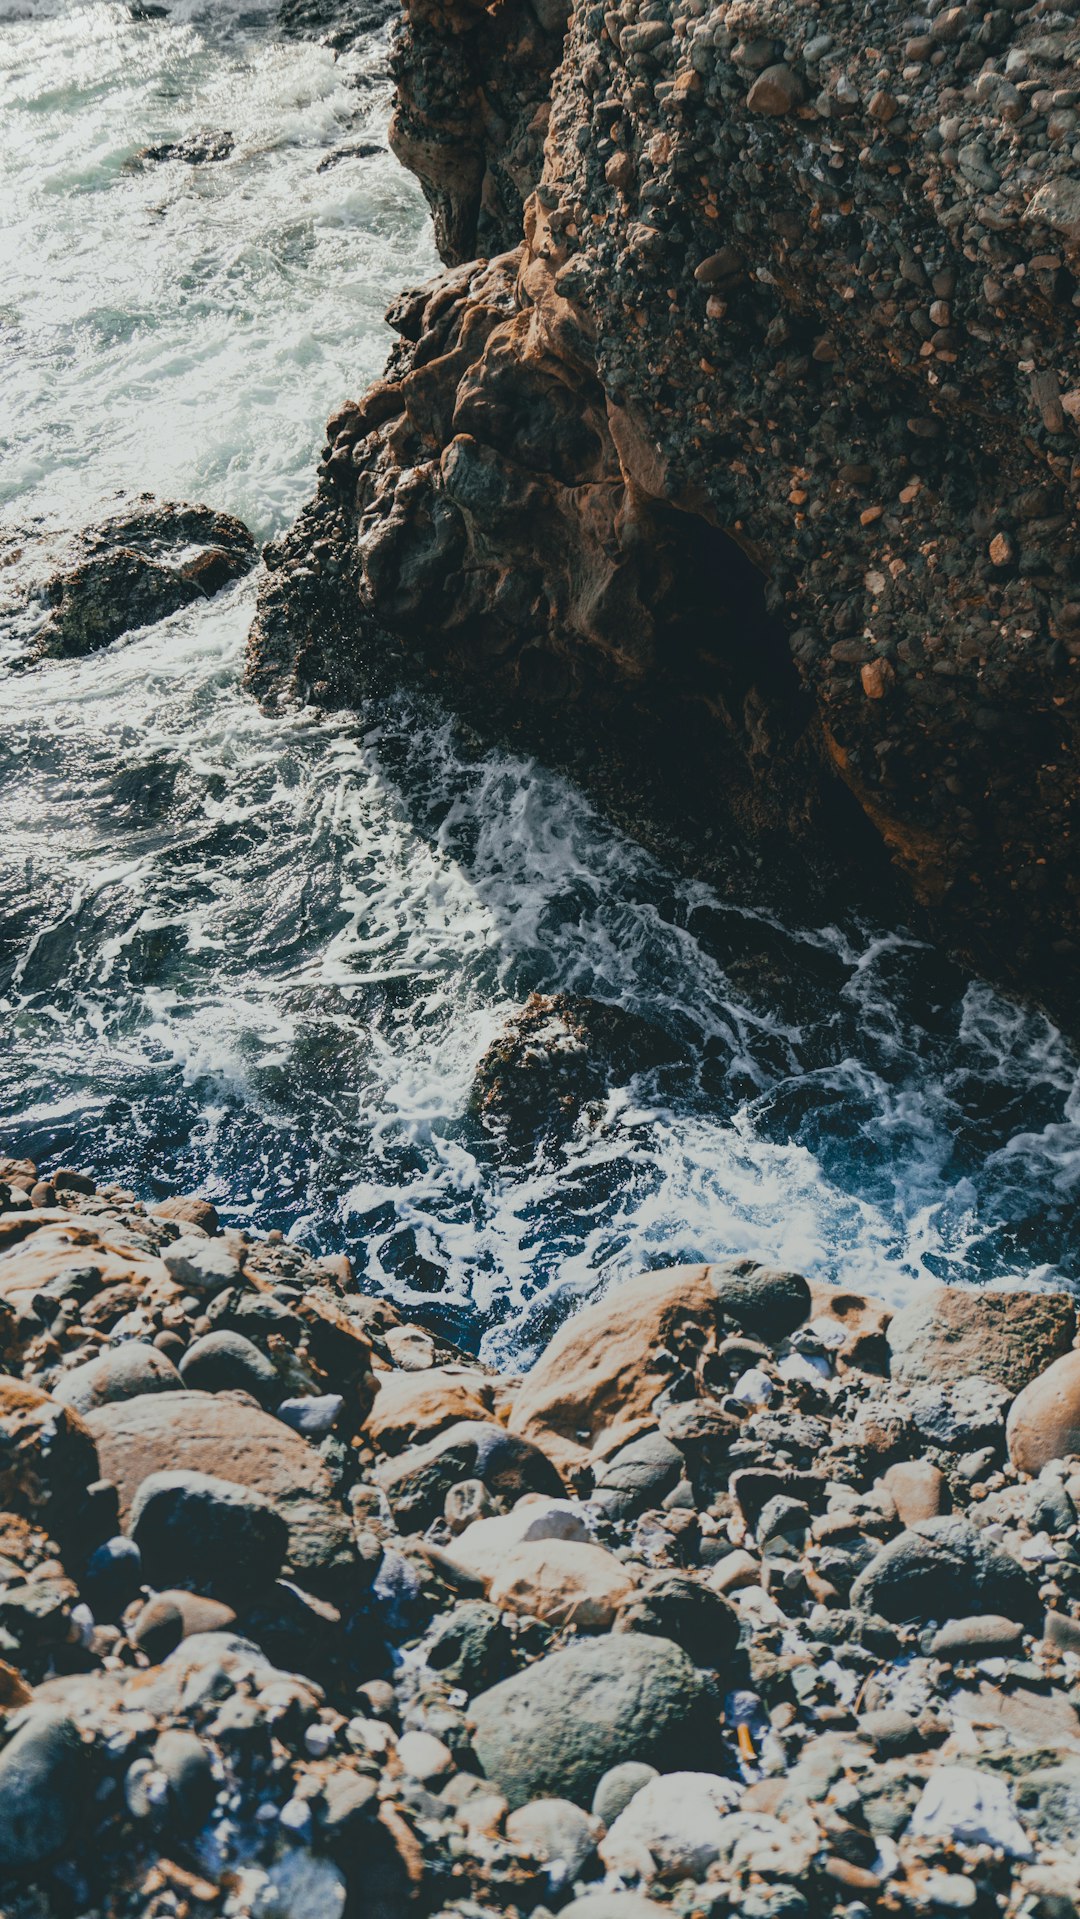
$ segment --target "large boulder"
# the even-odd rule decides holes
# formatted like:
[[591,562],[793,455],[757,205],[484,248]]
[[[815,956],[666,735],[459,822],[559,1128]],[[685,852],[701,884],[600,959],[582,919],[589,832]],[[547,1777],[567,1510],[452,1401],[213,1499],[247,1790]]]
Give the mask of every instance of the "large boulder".
[[1010,1459],[1018,1470],[1035,1475],[1052,1460],[1080,1453],[1080,1351],[1072,1351],[1063,1355],[1026,1386],[1013,1403],[1007,1420],[1006,1435]]
[[877,1552],[852,1586],[851,1602],[892,1621],[942,1620],[992,1613],[1033,1625],[1040,1614],[1036,1582],[1012,1556],[960,1517],[946,1515],[923,1521],[888,1542]]
[[118,1485],[122,1516],[130,1516],[140,1487],[152,1474],[175,1471],[209,1474],[260,1494],[288,1522],[288,1563],[305,1586],[335,1588],[351,1573],[355,1560],[351,1525],[334,1495],[327,1468],[312,1447],[290,1428],[238,1395],[182,1391],[149,1395],[101,1407],[88,1414],[86,1423],[96,1441],[103,1474]]
[[7,1214],[0,1218],[0,1298],[21,1315],[32,1315],[34,1296],[77,1268],[91,1291],[124,1283],[133,1284],[148,1301],[175,1297],[176,1290],[161,1260],[148,1250],[145,1240],[137,1240],[114,1220],[85,1217],[55,1207]]
[[190,602],[209,597],[250,569],[257,557],[254,538],[239,520],[209,508],[156,502],[146,495],[137,506],[82,534],[75,562],[46,581],[40,592],[51,612],[37,635],[36,650],[40,656],[65,657],[84,655],[108,645],[126,631],[163,619]]
[[685,1653],[668,1640],[630,1634],[603,1638],[549,1656],[476,1697],[470,1706],[474,1750],[484,1774],[498,1786],[513,1808],[547,1795],[566,1797],[588,1809],[601,1776],[618,1761],[639,1760],[666,1771],[685,1764],[712,1765],[719,1757],[717,1723],[706,1685]]
[[470,1112],[514,1147],[526,1147],[541,1139],[569,1134],[590,1102],[600,1101],[611,1084],[678,1057],[681,1048],[653,1024],[612,1004],[565,993],[550,996],[536,993],[513,1015],[478,1064],[470,1098]]
[[988,1292],[965,1287],[936,1285],[925,1288],[891,1319],[887,1334],[892,1377],[908,1385],[934,1384],[980,1375],[1016,1394],[1074,1345],[1077,1329],[1076,1302],[1064,1294],[1025,1292]]
[[795,1328],[810,1310],[810,1292],[801,1277],[743,1261],[723,1265],[681,1266],[644,1274],[620,1285],[576,1315],[559,1330],[518,1390],[507,1422],[511,1431],[534,1440],[566,1471],[576,1471],[605,1460],[658,1423],[657,1400],[673,1383],[673,1364],[691,1374],[714,1346],[722,1317],[751,1332],[777,1340]]

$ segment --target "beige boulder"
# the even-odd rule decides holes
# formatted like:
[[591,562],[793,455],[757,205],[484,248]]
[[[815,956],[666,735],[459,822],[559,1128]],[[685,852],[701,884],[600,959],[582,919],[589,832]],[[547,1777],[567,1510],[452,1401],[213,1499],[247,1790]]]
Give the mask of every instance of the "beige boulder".
[[494,1396],[490,1380],[482,1372],[464,1367],[446,1366],[419,1371],[381,1372],[377,1374],[378,1390],[367,1423],[367,1433],[373,1443],[387,1453],[397,1453],[409,1446],[432,1438],[460,1420],[486,1421],[492,1418]]
[[542,1495],[526,1495],[517,1502],[510,1514],[473,1521],[453,1543],[450,1557],[480,1578],[494,1578],[505,1561],[520,1545],[554,1541],[589,1543],[591,1536],[582,1512],[569,1501],[552,1499]]
[[715,1345],[721,1311],[756,1332],[773,1322],[779,1339],[809,1311],[810,1293],[803,1280],[741,1262],[731,1266],[680,1266],[639,1276],[622,1284],[574,1316],[559,1330],[519,1389],[508,1418],[509,1430],[539,1445],[564,1473],[578,1471],[612,1454],[657,1423],[655,1402],[672,1380],[672,1360],[692,1370]]
[[1080,1351],[1073,1350],[1059,1358],[1025,1388],[1014,1401],[1007,1420],[1006,1435],[1010,1459],[1018,1470],[1036,1476],[1049,1461],[1080,1453]]
[[495,1606],[545,1621],[556,1627],[575,1626],[583,1630],[602,1630],[610,1626],[620,1606],[634,1590],[636,1578],[620,1560],[597,1545],[571,1540],[550,1539],[522,1542],[506,1555],[492,1580],[488,1597]]
[[155,1393],[95,1408],[84,1420],[97,1446],[102,1476],[116,1483],[123,1519],[125,1523],[141,1483],[154,1472],[196,1471],[248,1487],[267,1498],[289,1526],[289,1563],[302,1582],[318,1589],[334,1583],[355,1564],[351,1525],[334,1495],[326,1466],[306,1440],[240,1394],[185,1391]]
[[897,1462],[890,1467],[878,1482],[892,1499],[902,1526],[908,1530],[921,1521],[949,1512],[951,1504],[947,1484],[941,1471],[927,1460]]
[[1066,1294],[1037,1292],[992,1292],[969,1287],[933,1285],[921,1289],[892,1319],[888,1331],[891,1377],[907,1385],[933,1383],[979,1375],[1017,1394],[1075,1344],[1077,1330],[1077,1303]]
[[[809,1281],[812,1304],[811,1323],[823,1322],[823,1331],[834,1334],[828,1348],[841,1371],[848,1367],[875,1373],[886,1373],[888,1369],[887,1329],[893,1317],[893,1309],[877,1298],[848,1288],[839,1288],[822,1281]],[[844,1335],[843,1343],[838,1343],[841,1331]]]

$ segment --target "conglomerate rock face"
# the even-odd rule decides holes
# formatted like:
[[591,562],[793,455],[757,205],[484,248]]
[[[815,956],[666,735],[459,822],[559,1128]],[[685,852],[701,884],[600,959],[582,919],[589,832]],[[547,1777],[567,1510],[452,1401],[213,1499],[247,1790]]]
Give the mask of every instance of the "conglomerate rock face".
[[[511,250],[452,270],[391,310],[401,338],[384,381],[333,417],[317,502],[276,554],[253,639],[252,682],[266,695],[285,683],[340,697],[397,650],[512,719],[523,714],[650,747],[659,787],[684,792],[697,817],[842,852],[860,814],[955,946],[1069,1014],[1080,955],[1080,870],[1073,836],[1080,617],[1080,19],[1046,0],[1022,8],[813,5],[804,0],[627,0],[575,10],[546,108],[541,59],[519,74],[515,123],[548,124],[542,173],[513,246],[512,199],[489,186],[505,166],[510,126],[484,103],[467,131],[429,87],[426,159],[396,142],[429,190],[437,123],[447,158],[441,232],[452,260],[470,239]],[[413,125],[439,22],[411,11],[398,54],[400,125]],[[489,183],[485,213],[464,186],[466,149]],[[505,46],[532,16],[523,0],[500,11]],[[526,194],[530,161],[522,147],[516,181]]]

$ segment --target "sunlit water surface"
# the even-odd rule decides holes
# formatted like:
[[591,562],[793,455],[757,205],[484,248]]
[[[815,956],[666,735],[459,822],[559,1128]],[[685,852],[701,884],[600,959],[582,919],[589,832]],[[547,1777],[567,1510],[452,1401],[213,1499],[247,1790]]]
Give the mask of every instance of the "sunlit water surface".
[[[862,923],[789,927],[670,874],[615,832],[565,783],[523,758],[470,752],[443,715],[403,701],[352,719],[262,715],[239,688],[251,581],[85,661],[49,664],[6,678],[0,752],[3,833],[0,905],[0,1109],[6,1143],[49,1164],[72,1159],[148,1193],[201,1188],[229,1217],[351,1253],[364,1284],[387,1288],[497,1356],[528,1353],[570,1301],[652,1261],[753,1254],[899,1300],[920,1276],[1057,1284],[1077,1277],[1080,1117],[1077,1057],[1041,1016],[1014,1007],[902,933]],[[383,138],[387,109],[381,41],[350,57],[276,39],[269,16],[173,6],[167,19],[137,23],[123,6],[0,3],[0,195],[7,215],[0,280],[0,492],[12,581],[48,532],[85,524],[144,488],[237,511],[262,539],[284,526],[309,492],[324,415],[380,369],[387,299],[435,266],[421,196],[385,153],[315,170],[335,145]],[[534,988],[597,994],[646,1015],[683,1043],[683,1062],[616,1088],[566,1145],[510,1162],[465,1114],[475,1062],[512,1009]],[[132,166],[138,149],[200,128],[229,129],[236,146],[221,164]]]

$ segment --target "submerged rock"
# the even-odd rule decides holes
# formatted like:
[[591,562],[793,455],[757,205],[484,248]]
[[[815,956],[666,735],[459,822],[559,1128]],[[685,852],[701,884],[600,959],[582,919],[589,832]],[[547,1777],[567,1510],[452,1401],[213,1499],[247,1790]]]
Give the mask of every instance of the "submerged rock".
[[147,495],[138,505],[79,536],[80,557],[75,564],[45,581],[40,597],[52,609],[33,642],[39,657],[73,657],[96,651],[134,628],[158,622],[191,602],[210,597],[251,569],[257,556],[253,537],[240,520],[206,507],[157,502]]
[[546,995],[534,993],[520,1012],[514,1016],[478,1064],[469,1101],[469,1111],[514,1146],[521,1147],[571,1132],[589,1105],[600,1100],[611,1085],[679,1057],[680,1048],[651,1023],[616,1006],[593,999],[566,994]]

